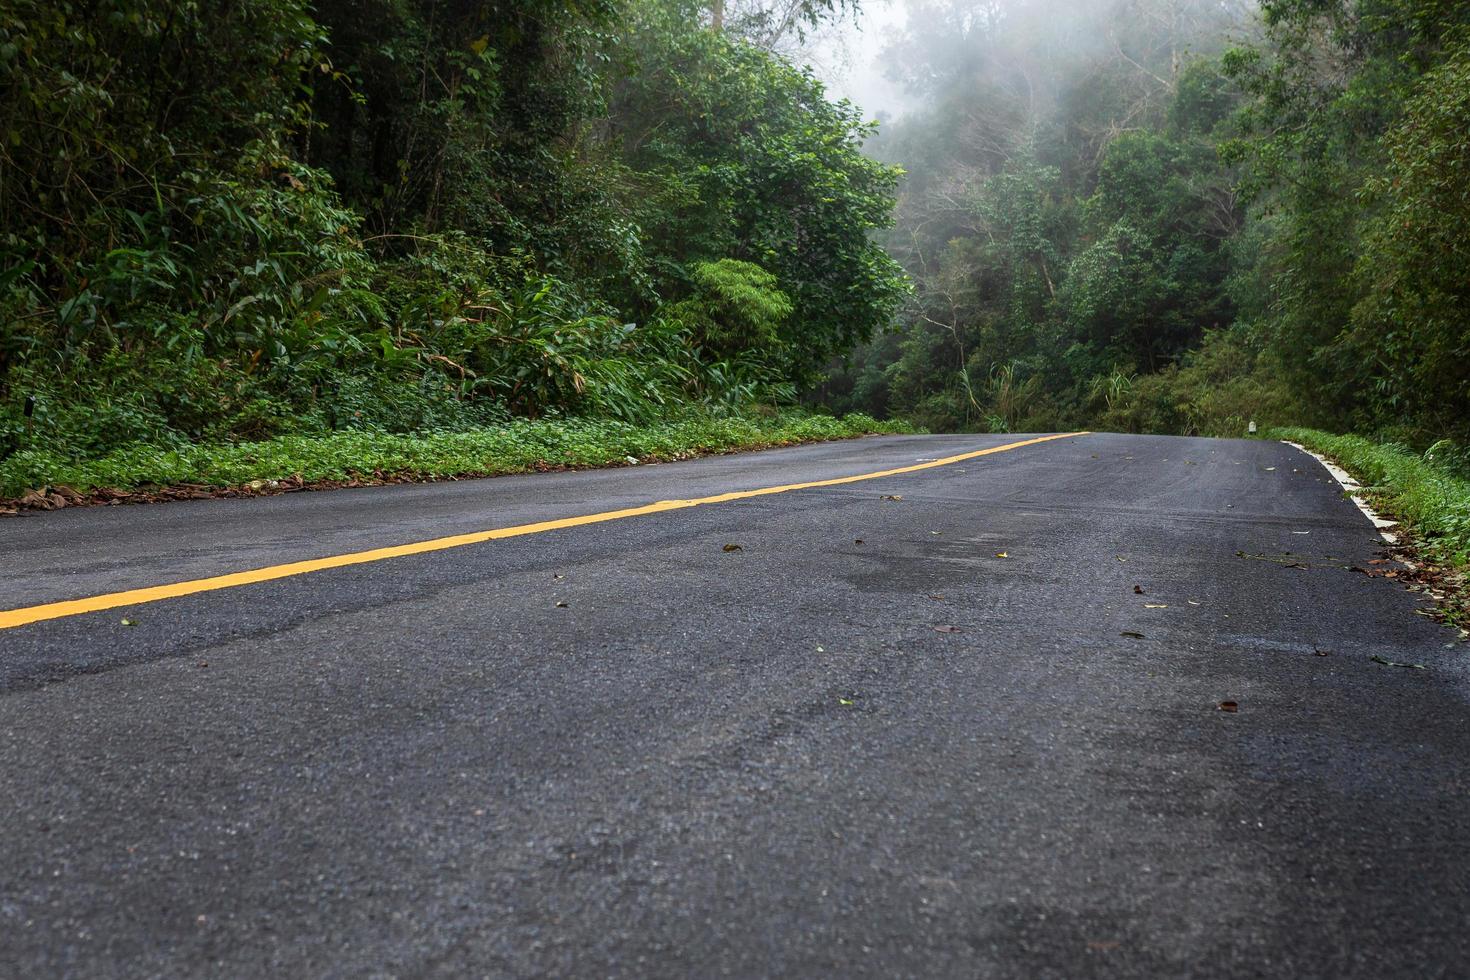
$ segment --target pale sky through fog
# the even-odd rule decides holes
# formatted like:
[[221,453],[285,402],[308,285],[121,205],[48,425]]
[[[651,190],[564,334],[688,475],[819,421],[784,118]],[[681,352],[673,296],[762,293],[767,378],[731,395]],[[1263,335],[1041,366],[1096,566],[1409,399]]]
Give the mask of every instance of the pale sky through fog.
[[816,74],[827,86],[831,100],[847,98],[862,108],[868,119],[881,113],[896,117],[912,105],[913,100],[897,85],[886,78],[878,61],[882,48],[905,24],[904,0],[865,0],[855,25],[851,20],[843,22],[836,31],[814,41],[810,50],[797,59],[811,65]]

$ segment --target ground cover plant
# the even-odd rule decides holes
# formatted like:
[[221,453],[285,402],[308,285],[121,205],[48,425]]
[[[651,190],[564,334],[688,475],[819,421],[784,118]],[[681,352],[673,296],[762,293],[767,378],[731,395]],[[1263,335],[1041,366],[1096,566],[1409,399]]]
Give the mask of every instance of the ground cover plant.
[[587,418],[516,420],[466,431],[445,431],[405,435],[348,431],[315,436],[280,436],[257,442],[187,444],[172,448],[137,443],[96,458],[77,460],[39,450],[22,451],[0,464],[0,505],[48,509],[77,503],[159,499],[155,491],[184,490],[164,497],[210,495],[210,491],[229,489],[256,493],[309,488],[345,482],[356,484],[501,475],[553,469],[627,465],[870,435],[913,432],[912,426],[900,421],[881,422],[859,414],[840,418],[790,411],[768,415],[713,416],[703,413],[649,423]]

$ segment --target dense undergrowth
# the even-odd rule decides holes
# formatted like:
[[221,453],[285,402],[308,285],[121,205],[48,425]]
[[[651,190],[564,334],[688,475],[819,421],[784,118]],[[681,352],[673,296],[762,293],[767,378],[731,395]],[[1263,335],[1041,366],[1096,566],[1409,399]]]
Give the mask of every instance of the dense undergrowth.
[[[363,468],[394,435],[479,430],[486,441],[531,432],[511,420],[577,416],[630,423],[787,405],[826,361],[885,323],[903,290],[902,275],[868,234],[888,221],[897,172],[859,152],[871,128],[850,105],[829,102],[815,78],[755,42],[739,21],[710,31],[702,5],[688,0],[543,0],[494,5],[463,0],[234,0],[226,4],[141,0],[15,0],[0,7],[0,454],[11,490],[39,482],[184,478],[177,459],[201,468],[263,450],[229,450],[230,443],[361,451]],[[833,5],[798,3],[795,24],[812,23]]]
[[138,443],[94,459],[78,460],[40,450],[26,450],[0,463],[0,500],[58,485],[82,494],[99,489],[127,490],[170,486],[237,487],[261,481],[293,481],[296,485],[357,479],[419,479],[506,474],[550,468],[622,465],[632,462],[672,460],[707,454],[913,430],[903,422],[880,422],[859,414],[840,418],[791,412],[769,415],[721,416],[702,415],[642,424],[614,420],[570,419],[517,420],[469,431],[444,431],[405,435],[343,431],[317,436],[282,436],[260,442],[186,444],[172,449]]

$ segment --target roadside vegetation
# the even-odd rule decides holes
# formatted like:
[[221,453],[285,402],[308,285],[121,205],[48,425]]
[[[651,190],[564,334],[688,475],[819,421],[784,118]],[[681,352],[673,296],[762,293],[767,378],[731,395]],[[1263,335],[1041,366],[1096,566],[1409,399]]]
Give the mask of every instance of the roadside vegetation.
[[1470,455],[1446,440],[1420,454],[1404,446],[1379,444],[1357,436],[1340,436],[1303,428],[1274,429],[1269,435],[1297,443],[1334,460],[1355,476],[1380,508],[1405,523],[1428,558],[1463,568],[1470,568]]
[[265,493],[325,486],[500,475],[551,469],[626,465],[875,434],[913,432],[905,422],[880,422],[858,414],[839,419],[793,411],[782,414],[713,417],[704,412],[682,419],[643,424],[597,419],[517,420],[469,431],[402,435],[344,431],[322,436],[279,436],[266,441],[223,444],[192,444],[170,449],[138,443],[97,458],[78,460],[40,450],[25,450],[0,464],[0,500],[10,497],[24,506],[48,509],[84,502],[165,499],[229,490],[244,493]]
[[606,443],[566,460],[639,454],[634,433],[646,426],[653,447],[702,425],[781,442],[783,426],[848,432],[842,423],[730,420],[793,403],[826,362],[887,323],[906,287],[901,271],[869,234],[889,221],[898,171],[859,152],[872,129],[851,105],[828,102],[819,83],[770,48],[833,12],[819,0],[795,4],[784,26],[732,11],[725,30],[708,30],[704,6],[684,0],[545,0],[497,5],[457,0],[239,0],[226,4],[142,0],[13,0],[0,11],[0,478],[7,495],[48,485],[256,479],[247,458],[289,459],[301,472],[478,471],[527,465],[557,433]]
[[1376,509],[1401,523],[1400,536],[1408,548],[1412,564],[1408,573],[1393,572],[1419,591],[1425,591],[1439,603],[1443,619],[1465,630],[1470,628],[1470,453],[1446,439],[1420,453],[1404,445],[1382,444],[1353,435],[1336,435],[1305,428],[1280,428],[1267,433],[1270,437],[1289,440],[1335,461],[1355,477]]

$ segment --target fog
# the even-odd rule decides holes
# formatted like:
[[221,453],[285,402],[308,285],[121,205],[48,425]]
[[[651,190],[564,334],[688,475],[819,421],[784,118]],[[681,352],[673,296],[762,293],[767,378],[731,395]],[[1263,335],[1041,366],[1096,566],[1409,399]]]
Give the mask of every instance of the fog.
[[802,59],[827,86],[833,99],[846,99],[859,106],[871,117],[895,118],[922,103],[886,74],[882,65],[882,50],[904,29],[908,13],[904,0],[871,0],[853,17],[832,26],[801,52]]
[[790,37],[785,45],[792,60],[809,66],[826,85],[832,98],[850,100],[872,118],[896,119],[932,104],[934,81],[947,72],[980,70],[986,58],[1007,60],[1027,74],[1029,86],[1044,80],[1039,76],[1073,75],[1102,58],[1133,66],[1143,80],[1158,80],[1193,54],[1212,53],[1252,36],[1256,4],[1248,0],[916,0],[872,0],[831,19],[803,38]]

